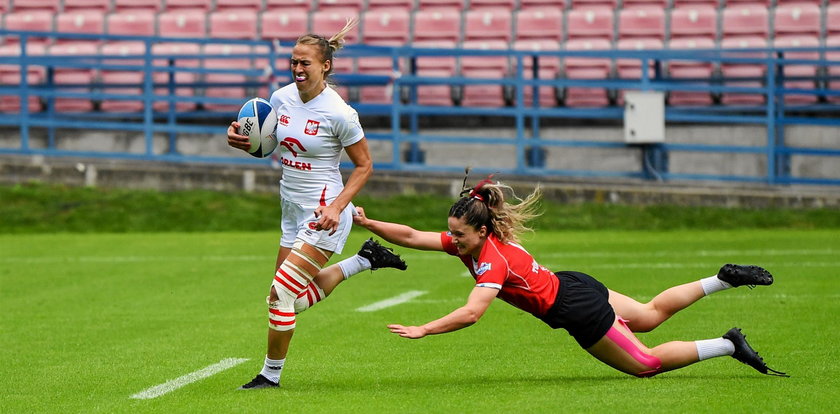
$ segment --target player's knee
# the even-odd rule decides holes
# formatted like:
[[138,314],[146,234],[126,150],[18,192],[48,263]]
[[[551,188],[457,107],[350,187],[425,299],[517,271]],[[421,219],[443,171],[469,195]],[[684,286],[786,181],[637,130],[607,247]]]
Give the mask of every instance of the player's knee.
[[295,328],[296,322],[294,307],[294,298],[283,289],[277,292],[277,299],[272,301],[270,297],[266,298],[268,306],[269,328],[278,331],[288,331]]

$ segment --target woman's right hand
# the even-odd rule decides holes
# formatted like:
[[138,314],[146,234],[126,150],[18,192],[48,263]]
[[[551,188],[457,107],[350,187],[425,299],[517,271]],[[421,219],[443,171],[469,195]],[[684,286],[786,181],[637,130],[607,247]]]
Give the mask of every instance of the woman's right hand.
[[362,207],[356,206],[356,211],[354,215],[353,216],[353,223],[362,227],[366,227],[368,220]]
[[241,135],[238,132],[240,125],[238,121],[232,121],[227,131],[228,145],[232,147],[240,149],[244,151],[248,151],[251,145],[249,137]]

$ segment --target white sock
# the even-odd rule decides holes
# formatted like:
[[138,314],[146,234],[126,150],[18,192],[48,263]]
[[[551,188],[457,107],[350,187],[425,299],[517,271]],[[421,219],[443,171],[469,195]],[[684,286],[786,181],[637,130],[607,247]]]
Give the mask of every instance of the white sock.
[[734,345],[730,340],[723,338],[717,338],[713,339],[695,341],[699,359],[700,361],[715,357],[731,355],[736,351]]
[[285,359],[275,360],[269,359],[266,355],[264,365],[260,374],[267,378],[267,379],[271,381],[279,384],[280,380],[281,372],[285,362]]
[[727,289],[732,288],[732,285],[719,279],[716,275],[710,277],[704,278],[700,280],[702,288],[706,296],[716,292]]
[[345,280],[350,278],[352,276],[365,270],[371,269],[371,265],[370,261],[366,258],[362,257],[358,255],[354,255],[337,263],[341,269]]

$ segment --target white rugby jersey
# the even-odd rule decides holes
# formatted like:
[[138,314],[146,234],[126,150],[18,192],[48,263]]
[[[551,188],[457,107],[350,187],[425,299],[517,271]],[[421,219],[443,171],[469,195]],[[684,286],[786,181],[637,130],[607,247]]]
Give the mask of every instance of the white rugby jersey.
[[356,112],[330,87],[325,88],[320,94],[308,102],[303,103],[299,95],[297,87],[294,82],[274,92],[269,100],[278,117],[276,134],[278,139],[278,153],[283,169],[283,175],[281,181],[281,196],[285,199],[306,207],[327,205],[341,192],[344,187],[339,169],[340,155],[344,147],[354,144],[365,137]]

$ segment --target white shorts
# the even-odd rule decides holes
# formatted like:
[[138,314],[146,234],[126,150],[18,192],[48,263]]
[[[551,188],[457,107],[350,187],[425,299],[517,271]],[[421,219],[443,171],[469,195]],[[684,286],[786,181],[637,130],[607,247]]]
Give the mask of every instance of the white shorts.
[[314,214],[315,208],[307,208],[281,198],[282,217],[281,224],[282,235],[280,242],[281,247],[292,248],[296,239],[300,239],[309,244],[319,248],[339,254],[341,253],[349,235],[352,227],[355,208],[351,202],[340,214],[338,228],[332,236],[329,230],[320,231],[313,229],[318,220]]

